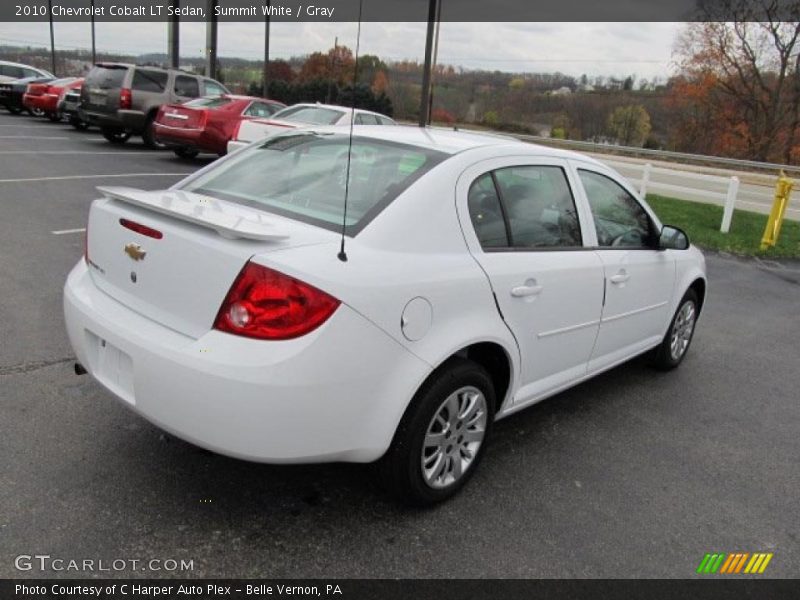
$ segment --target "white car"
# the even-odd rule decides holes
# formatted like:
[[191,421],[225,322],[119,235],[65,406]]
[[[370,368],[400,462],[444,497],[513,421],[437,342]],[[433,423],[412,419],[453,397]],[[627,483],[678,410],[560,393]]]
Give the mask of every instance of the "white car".
[[243,459],[274,463],[378,460],[389,488],[410,502],[433,503],[454,494],[476,469],[494,422],[646,351],[661,368],[675,368],[685,356],[706,294],[705,261],[680,230],[665,226],[619,174],[583,155],[485,135],[407,127],[362,127],[352,139],[339,127],[281,133],[210,165],[165,191],[147,192],[129,188],[105,188],[90,209],[85,257],[69,274],[63,298],[67,331],[79,363],[122,403],[165,430],[206,449]]
[[294,129],[312,126],[341,125],[349,126],[352,113],[354,125],[396,125],[395,121],[384,115],[374,112],[361,109],[353,109],[349,107],[317,103],[315,104],[296,104],[283,109],[268,118],[244,120],[240,122],[238,127],[227,147],[229,153],[274,134],[284,132],[288,129]]

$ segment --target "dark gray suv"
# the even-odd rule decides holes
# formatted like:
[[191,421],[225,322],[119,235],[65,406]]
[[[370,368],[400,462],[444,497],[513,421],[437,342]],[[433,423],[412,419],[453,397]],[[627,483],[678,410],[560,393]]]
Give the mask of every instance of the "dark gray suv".
[[112,143],[123,144],[133,135],[141,135],[147,147],[156,147],[152,125],[162,104],[179,103],[202,96],[213,96],[230,93],[221,83],[205,77],[179,70],[119,63],[98,63],[87,75],[81,91],[79,118],[87,124],[99,126],[105,138]]

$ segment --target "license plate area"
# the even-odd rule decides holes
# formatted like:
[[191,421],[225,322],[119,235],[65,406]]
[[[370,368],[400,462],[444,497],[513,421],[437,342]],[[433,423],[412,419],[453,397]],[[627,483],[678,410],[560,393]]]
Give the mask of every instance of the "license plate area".
[[123,400],[131,405],[135,405],[133,371],[133,362],[130,356],[106,340],[87,330],[86,334],[88,343],[91,372],[95,378]]

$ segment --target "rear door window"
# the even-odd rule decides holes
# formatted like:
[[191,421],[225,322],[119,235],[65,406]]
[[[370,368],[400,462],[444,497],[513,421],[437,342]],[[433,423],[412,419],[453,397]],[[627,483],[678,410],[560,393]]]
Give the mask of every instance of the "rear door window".
[[181,97],[194,98],[198,97],[200,94],[198,80],[194,77],[183,75],[179,75],[175,77],[174,90],[175,94]]
[[522,250],[541,248],[582,247],[582,239],[576,206],[564,169],[556,166],[529,166],[525,165],[499,169],[478,178],[471,187],[468,200],[470,214],[476,233],[483,248],[509,247]]
[[134,90],[157,93],[163,93],[166,87],[168,76],[166,72],[143,69],[136,69],[133,80],[132,86]]

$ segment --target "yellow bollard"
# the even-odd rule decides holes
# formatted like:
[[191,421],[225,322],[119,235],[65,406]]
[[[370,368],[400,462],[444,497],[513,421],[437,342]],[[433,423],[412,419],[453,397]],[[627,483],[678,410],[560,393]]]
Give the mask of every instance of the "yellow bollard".
[[763,251],[770,247],[774,247],[777,243],[781,227],[785,212],[794,183],[792,179],[788,178],[782,170],[777,183],[774,201],[761,242],[760,249]]

